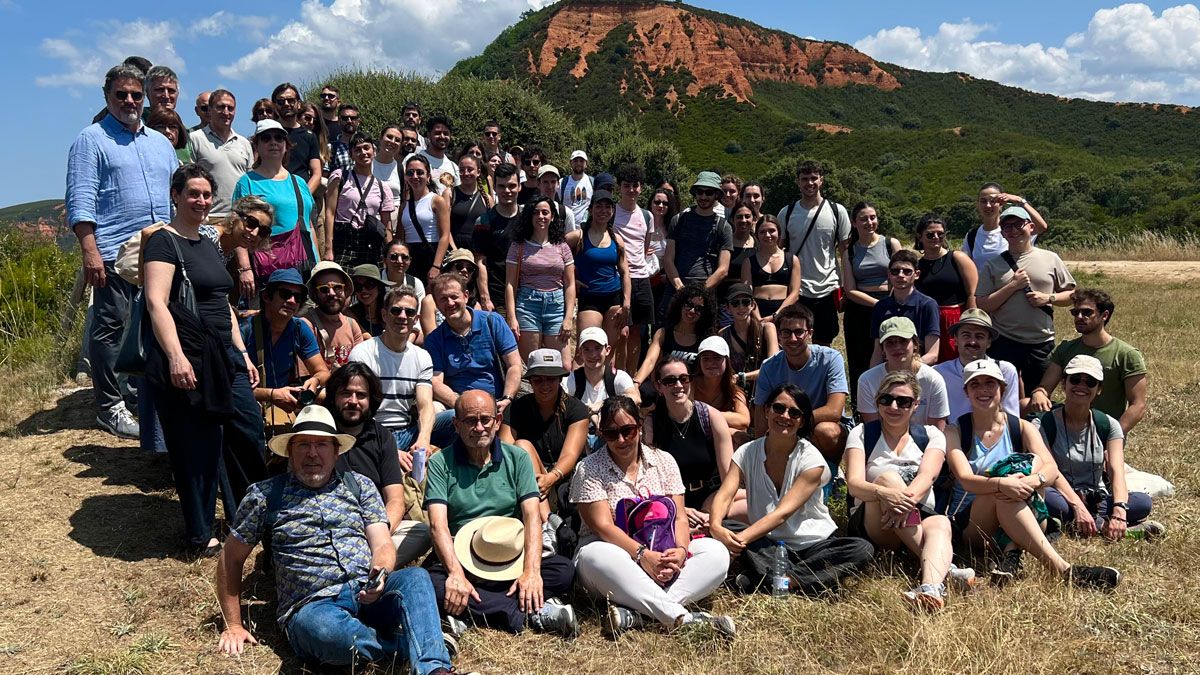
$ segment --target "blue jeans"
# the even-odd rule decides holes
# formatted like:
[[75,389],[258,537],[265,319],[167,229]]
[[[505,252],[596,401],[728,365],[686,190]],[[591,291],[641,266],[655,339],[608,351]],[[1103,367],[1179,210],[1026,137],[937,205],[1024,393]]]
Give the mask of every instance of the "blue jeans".
[[[439,448],[449,447],[456,437],[456,431],[453,425],[454,415],[454,410],[450,409],[437,413],[431,434],[430,443]],[[418,428],[415,422],[408,427],[393,429],[392,431],[395,441],[397,450],[406,451],[416,442],[418,434]]]
[[[1065,497],[1055,488],[1046,488],[1044,498],[1050,518],[1057,518],[1065,525],[1074,521],[1074,510],[1068,503]],[[1152,506],[1151,498],[1146,493],[1129,492],[1127,500],[1129,506],[1126,512],[1127,526],[1138,525],[1150,515]],[[1110,494],[1101,499],[1087,504],[1092,515],[1107,519],[1111,509],[1113,499]]]
[[565,314],[565,301],[562,289],[551,291],[540,291],[522,287],[517,293],[515,300],[516,304],[515,312],[520,330],[524,332],[536,332],[546,335],[556,335],[560,333]]
[[385,583],[384,593],[373,603],[361,606],[356,597],[361,585],[358,581],[344,584],[337,596],[320,598],[305,604],[289,618],[285,630],[294,652],[303,659],[333,665],[348,665],[357,660],[378,661],[397,654],[410,664],[411,672],[425,675],[439,668],[449,669],[451,665],[441,630],[437,603],[428,573],[422,568],[404,568],[391,573]]

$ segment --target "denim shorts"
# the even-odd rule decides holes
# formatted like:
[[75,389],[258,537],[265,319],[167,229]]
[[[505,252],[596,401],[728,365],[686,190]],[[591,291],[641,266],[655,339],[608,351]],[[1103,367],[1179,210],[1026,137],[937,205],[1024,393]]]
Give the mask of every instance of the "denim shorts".
[[560,334],[565,312],[564,290],[542,291],[521,287],[516,296],[516,305],[515,312],[520,330],[524,332],[536,332],[546,335],[555,335]]

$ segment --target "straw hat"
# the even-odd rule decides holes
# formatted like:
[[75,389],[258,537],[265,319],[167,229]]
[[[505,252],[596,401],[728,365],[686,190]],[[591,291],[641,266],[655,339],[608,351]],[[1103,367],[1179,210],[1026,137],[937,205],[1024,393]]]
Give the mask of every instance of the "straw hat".
[[516,579],[521,573],[524,561],[524,524],[516,518],[501,516],[488,516],[474,519],[463,526],[456,535],[454,541],[455,554],[462,567],[477,577],[487,580],[506,581]]
[[268,447],[273,453],[282,457],[288,457],[288,444],[291,437],[298,435],[330,437],[336,439],[339,445],[338,454],[343,454],[352,448],[357,440],[351,435],[339,433],[333,419],[332,415],[325,407],[318,405],[309,405],[301,410],[291,428],[290,432],[272,437],[268,443]]

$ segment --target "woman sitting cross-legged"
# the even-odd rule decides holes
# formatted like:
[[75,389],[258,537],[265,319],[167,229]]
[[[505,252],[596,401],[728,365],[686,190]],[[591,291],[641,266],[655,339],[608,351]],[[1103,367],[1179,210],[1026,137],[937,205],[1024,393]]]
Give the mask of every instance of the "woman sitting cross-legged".
[[[767,396],[767,434],[738,448],[711,505],[709,533],[742,561],[745,574],[737,576],[738,588],[749,593],[770,575],[776,546],[782,542],[789,558],[789,588],[808,594],[816,594],[836,590],[841,580],[868,564],[875,552],[870,542],[860,538],[833,536],[837,528],[823,499],[822,488],[832,477],[826,459],[808,439],[814,427],[812,407],[807,395],[793,384],[780,385]],[[725,519],[740,488],[746,490],[749,527]]]
[[862,502],[852,510],[848,530],[850,534],[868,539],[878,548],[893,550],[906,548],[919,556],[921,564],[921,584],[904,594],[905,599],[918,608],[937,610],[944,606],[945,580],[951,571],[955,579],[968,585],[974,578],[973,570],[958,570],[952,563],[952,528],[945,515],[935,515],[932,487],[945,461],[945,436],[936,426],[912,425],[914,405],[920,396],[920,385],[915,375],[908,371],[894,371],[885,376],[874,395],[880,419],[855,426],[848,436],[845,458],[847,485],[850,496]]
[[1081,536],[1102,535],[1113,540],[1121,539],[1128,530],[1141,531],[1148,539],[1165,534],[1165,525],[1145,519],[1150,515],[1152,505],[1150,496],[1140,492],[1130,492],[1126,483],[1124,455],[1124,435],[1118,421],[1091,406],[1099,394],[1104,374],[1101,362],[1093,356],[1080,354],[1072,358],[1064,369],[1065,405],[1045,412],[1035,423],[1060,470],[1060,476],[1044,495],[1050,518],[1056,518],[1075,534]]
[[[709,623],[719,632],[732,638],[735,626],[729,617],[689,611],[685,605],[706,598],[725,580],[730,560],[720,543],[710,538],[691,539],[683,498],[684,487],[676,461],[666,452],[641,444],[641,418],[637,404],[627,396],[606,398],[601,407],[599,431],[607,446],[581,461],[571,482],[570,501],[576,504],[584,522],[576,562],[576,575],[588,592],[611,603],[602,622],[602,631],[613,639],[629,628],[642,627],[647,616],[670,628],[698,621]],[[634,504],[649,499],[653,502],[634,509]],[[629,515],[621,525],[617,522],[623,515]]]
[[1013,577],[1021,568],[1021,551],[1028,551],[1046,566],[1076,586],[1109,589],[1119,584],[1120,573],[1112,567],[1073,565],[1064,560],[1045,537],[1039,521],[1045,519],[1045,507],[1037,493],[1057,480],[1060,472],[1033,424],[1010,415],[1001,408],[1005,385],[1004,376],[995,361],[983,359],[968,363],[963,370],[964,388],[972,410],[946,429],[947,460],[957,482],[948,513],[969,547],[976,549],[1005,549],[1005,556],[992,572],[993,580],[1001,583]]

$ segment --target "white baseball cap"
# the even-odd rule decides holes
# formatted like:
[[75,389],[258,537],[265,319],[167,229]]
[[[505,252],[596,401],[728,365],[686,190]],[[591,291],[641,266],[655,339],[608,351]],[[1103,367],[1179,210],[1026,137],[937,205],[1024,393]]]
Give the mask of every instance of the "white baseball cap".
[[561,174],[558,169],[554,166],[549,164],[544,164],[546,165],[541,166],[536,177],[540,178],[548,174],[553,174],[557,177],[561,177]]
[[1080,354],[1075,356],[1069,361],[1064,369],[1064,374],[1069,375],[1079,373],[1085,374],[1090,376],[1097,381],[1104,381],[1104,376],[1103,367],[1101,362],[1093,356]]
[[702,354],[705,352],[712,352],[727,358],[730,356],[730,350],[728,342],[722,336],[710,336],[701,342],[698,348],[698,354]]
[[1003,385],[1006,384],[1003,374],[997,362],[989,358],[984,358],[970,362],[963,367],[963,386],[966,387],[967,383],[977,377],[984,376],[991,377]]
[[255,135],[263,133],[266,131],[273,130],[286,131],[278,121],[273,119],[266,118],[256,122]]
[[602,346],[607,346],[609,343],[606,332],[601,327],[593,326],[585,329],[580,333],[578,343],[580,346],[589,341],[593,341],[598,343]]
[[570,160],[581,159],[587,161],[588,157],[586,153],[582,150],[575,150],[570,156]]

